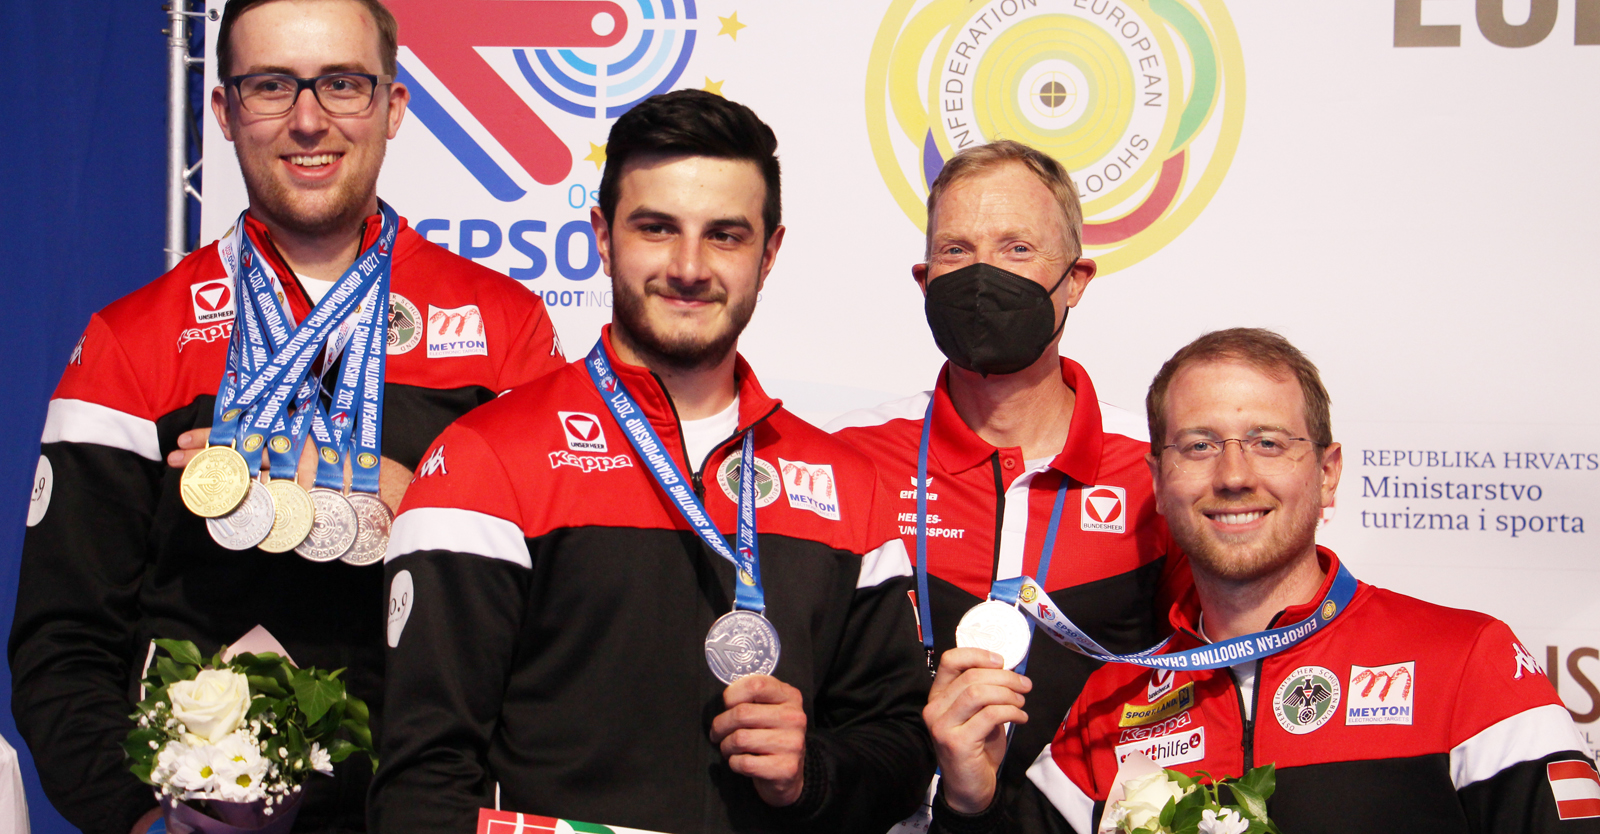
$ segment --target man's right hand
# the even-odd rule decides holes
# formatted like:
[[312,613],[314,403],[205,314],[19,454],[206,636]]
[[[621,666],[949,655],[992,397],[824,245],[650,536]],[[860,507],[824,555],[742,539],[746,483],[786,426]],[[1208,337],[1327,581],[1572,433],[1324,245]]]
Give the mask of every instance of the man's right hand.
[[1026,723],[1028,717],[1022,708],[1032,683],[1028,678],[1002,668],[1003,660],[998,654],[975,648],[956,648],[943,654],[923,716],[931,735],[941,771],[941,786],[947,806],[962,814],[979,814],[994,802],[998,770],[1006,752],[1006,723]]

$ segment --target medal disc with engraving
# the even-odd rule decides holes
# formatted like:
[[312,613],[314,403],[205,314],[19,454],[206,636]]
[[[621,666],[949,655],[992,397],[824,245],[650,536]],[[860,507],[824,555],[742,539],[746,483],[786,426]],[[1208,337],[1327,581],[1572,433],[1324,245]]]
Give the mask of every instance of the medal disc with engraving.
[[272,496],[275,510],[275,518],[271,531],[258,548],[265,551],[277,553],[288,552],[304,541],[313,527],[315,510],[312,498],[303,488],[290,479],[273,479],[266,486]]
[[207,519],[206,523],[211,536],[219,545],[231,550],[245,550],[260,544],[271,531],[275,517],[273,500],[267,487],[258,481],[250,480],[248,496],[235,510],[222,516]]
[[306,537],[295,549],[298,554],[313,562],[327,562],[337,560],[346,553],[357,538],[357,516],[350,503],[340,491],[324,488],[314,488],[308,492],[315,509],[312,527]]
[[705,641],[705,655],[711,671],[723,683],[730,684],[746,676],[771,674],[778,662],[781,646],[776,628],[762,615],[752,611],[735,610],[717,619],[709,631]]
[[248,466],[241,455],[228,446],[209,446],[188,461],[180,478],[180,494],[185,505],[195,514],[202,517],[213,518],[224,515],[239,507],[250,491],[251,478]]
[[343,562],[356,566],[370,565],[381,561],[386,551],[393,521],[393,512],[377,495],[356,492],[347,497],[357,517],[357,535],[354,543],[341,558]]
[[1011,670],[1021,663],[1028,653],[1031,635],[1026,617],[1013,605],[996,600],[988,600],[969,609],[958,624],[955,637],[957,647],[969,647],[985,649],[1001,655],[1005,669]]

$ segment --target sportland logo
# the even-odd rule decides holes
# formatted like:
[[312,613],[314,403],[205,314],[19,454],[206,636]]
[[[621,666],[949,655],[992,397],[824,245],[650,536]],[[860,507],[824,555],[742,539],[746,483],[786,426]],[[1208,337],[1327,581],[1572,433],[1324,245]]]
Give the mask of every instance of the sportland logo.
[[[601,120],[594,133],[603,138],[611,121],[647,97],[673,88],[682,76],[694,49],[699,24],[695,0],[634,0],[626,5],[606,0],[547,0],[536,5],[498,0],[392,0],[386,4],[399,21],[402,52],[397,78],[412,94],[409,109],[495,199],[514,202],[527,193],[504,163],[506,156],[539,185],[560,185],[572,171],[576,157],[567,142],[583,142],[562,127],[586,120]],[[509,47],[511,63],[504,72],[497,68]],[[504,155],[485,145],[484,139],[497,144]]]
[[1239,140],[1245,104],[1243,63],[1236,32],[1221,0],[893,0],[878,31],[867,67],[866,114],[874,158],[894,198],[912,222],[925,229],[927,190],[950,157],[962,149],[1001,138],[1019,141],[1051,154],[1071,172],[1083,200],[1085,254],[1098,259],[1101,275],[1131,266],[1173,241],[1209,203],[1229,168]]

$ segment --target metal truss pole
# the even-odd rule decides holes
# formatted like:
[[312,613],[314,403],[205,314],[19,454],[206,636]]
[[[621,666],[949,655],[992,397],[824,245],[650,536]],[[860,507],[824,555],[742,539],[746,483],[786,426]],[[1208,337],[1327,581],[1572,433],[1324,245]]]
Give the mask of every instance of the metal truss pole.
[[187,254],[187,199],[191,194],[198,200],[201,196],[190,184],[190,180],[200,167],[199,161],[191,168],[187,161],[190,115],[189,92],[190,67],[203,63],[203,58],[194,58],[190,56],[188,18],[203,16],[201,12],[186,12],[187,0],[171,0],[165,9],[168,18],[167,41],[169,75],[168,82],[167,181],[165,255],[166,268],[170,270]]

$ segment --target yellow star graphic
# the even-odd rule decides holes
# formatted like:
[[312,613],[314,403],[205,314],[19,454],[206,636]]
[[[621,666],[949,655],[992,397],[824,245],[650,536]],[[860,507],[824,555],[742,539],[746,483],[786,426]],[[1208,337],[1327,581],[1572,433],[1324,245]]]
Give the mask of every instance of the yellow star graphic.
[[736,41],[738,32],[744,28],[747,28],[745,24],[740,23],[737,18],[737,12],[735,12],[727,17],[718,17],[722,23],[722,27],[718,34],[719,36],[726,34]]
[[725,97],[722,91],[722,86],[726,81],[714,81],[706,76],[705,81],[704,91],[709,92],[716,95]]
[[606,160],[605,145],[597,145],[591,142],[590,145],[591,150],[588,155],[584,157],[585,161],[590,161],[594,163],[597,170],[602,168]]

